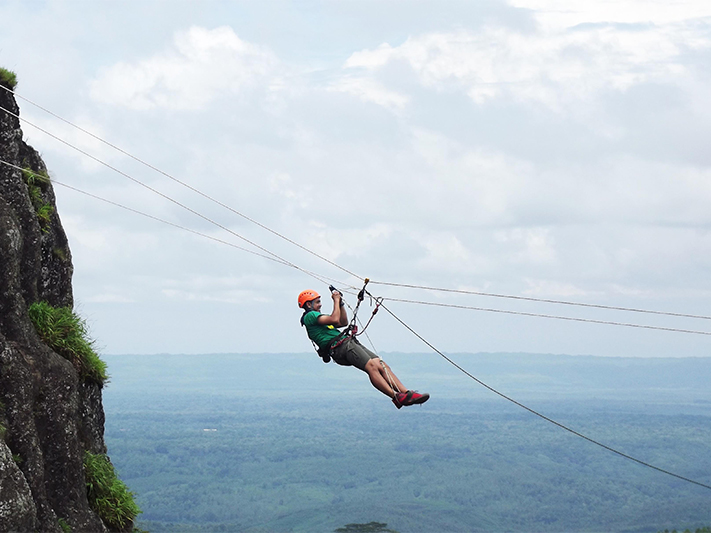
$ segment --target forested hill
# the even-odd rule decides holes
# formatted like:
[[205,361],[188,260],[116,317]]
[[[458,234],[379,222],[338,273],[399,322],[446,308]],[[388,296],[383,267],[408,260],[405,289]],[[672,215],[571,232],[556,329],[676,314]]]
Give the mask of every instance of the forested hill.
[[[106,388],[107,437],[117,469],[136,492],[144,513],[137,525],[152,532],[239,531],[251,532],[282,531],[329,533],[348,524],[380,523],[397,532],[592,532],[603,531],[656,533],[665,529],[692,530],[711,524],[708,490],[669,477],[619,457],[559,429],[482,388],[434,354],[383,354],[405,384],[433,394],[429,403],[400,410],[369,386],[365,375],[353,369],[323,364],[314,353],[295,354],[117,355],[107,357],[120,384]],[[490,385],[565,424],[622,451],[710,484],[711,398],[711,359],[626,359],[530,354],[451,354],[458,363]]]

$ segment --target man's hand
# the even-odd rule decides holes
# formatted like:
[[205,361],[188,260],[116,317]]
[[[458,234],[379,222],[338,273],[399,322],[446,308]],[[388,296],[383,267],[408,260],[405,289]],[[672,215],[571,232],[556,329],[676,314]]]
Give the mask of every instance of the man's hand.
[[331,291],[331,295],[334,302],[334,309],[331,315],[320,315],[318,318],[318,323],[324,325],[332,325],[336,327],[342,327],[347,325],[347,315],[345,309],[345,304],[339,291],[335,289]]

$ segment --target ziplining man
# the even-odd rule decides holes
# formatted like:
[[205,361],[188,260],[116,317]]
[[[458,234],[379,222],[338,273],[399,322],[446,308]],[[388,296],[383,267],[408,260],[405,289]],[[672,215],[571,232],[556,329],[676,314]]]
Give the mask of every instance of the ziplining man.
[[393,373],[389,366],[375,354],[363,346],[356,338],[337,329],[348,326],[348,319],[341,293],[337,290],[332,290],[333,311],[329,316],[321,313],[322,304],[320,295],[312,290],[306,290],[299,293],[298,304],[305,311],[301,318],[301,324],[306,327],[308,336],[318,347],[319,354],[327,363],[332,358],[338,364],[344,366],[354,366],[367,373],[372,384],[377,390],[390,397],[397,408],[426,402],[430,398],[428,393],[423,394],[407,389]]

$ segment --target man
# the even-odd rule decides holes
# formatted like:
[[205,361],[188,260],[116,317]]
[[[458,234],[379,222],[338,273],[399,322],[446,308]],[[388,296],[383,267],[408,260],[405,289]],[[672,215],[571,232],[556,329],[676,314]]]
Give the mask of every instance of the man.
[[426,402],[429,398],[429,394],[423,394],[407,389],[392,372],[389,366],[376,355],[363,346],[354,337],[346,336],[337,329],[348,325],[347,312],[340,292],[336,290],[332,291],[333,311],[329,316],[321,313],[322,304],[320,296],[316,291],[306,290],[299,294],[298,301],[299,307],[305,310],[300,322],[306,327],[308,336],[319,348],[319,353],[327,363],[331,356],[337,364],[345,366],[354,366],[367,373],[372,384],[375,388],[391,398],[397,408]]

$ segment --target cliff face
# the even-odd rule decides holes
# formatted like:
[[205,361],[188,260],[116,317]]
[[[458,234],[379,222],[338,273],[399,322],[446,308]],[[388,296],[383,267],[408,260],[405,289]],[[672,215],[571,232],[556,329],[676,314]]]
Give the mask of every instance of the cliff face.
[[[0,159],[34,173],[23,172],[0,163],[0,531],[27,531],[60,532],[68,525],[72,531],[106,532],[105,524],[89,506],[84,470],[85,451],[103,455],[107,450],[103,439],[104,414],[101,399],[101,384],[83,378],[74,364],[54,351],[41,340],[28,314],[28,308],[35,302],[45,302],[54,307],[73,307],[71,279],[73,270],[67,239],[56,211],[54,193],[50,180],[34,178],[47,175],[45,165],[37,152],[23,141],[19,120],[0,109]],[[0,88],[0,106],[18,115],[20,111],[12,94]]]

